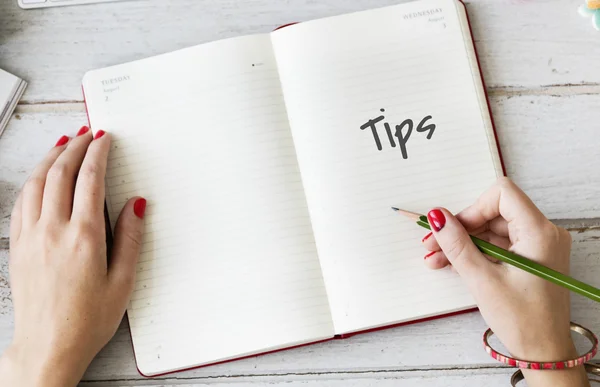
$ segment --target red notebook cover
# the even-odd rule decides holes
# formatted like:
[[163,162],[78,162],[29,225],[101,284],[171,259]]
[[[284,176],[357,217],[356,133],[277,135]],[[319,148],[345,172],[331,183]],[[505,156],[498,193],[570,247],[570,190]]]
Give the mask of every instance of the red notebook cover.
[[[195,369],[221,364],[264,355],[293,349],[334,340],[350,338],[356,335],[378,331],[433,320],[462,314],[477,311],[477,308],[473,308],[462,311],[448,313],[430,317],[418,319],[371,329],[345,334],[336,335],[332,338],[270,351],[260,353],[223,361],[216,362],[200,366],[196,366],[176,371],[172,371],[150,376],[144,374],[137,368],[139,375],[149,378],[152,378]],[[497,146],[503,173],[506,176],[506,170],[499,143],[498,136],[491,109],[489,98],[481,70],[481,66],[477,49],[475,45],[471,23],[467,12],[466,12],[469,29],[475,52],[478,66],[480,70],[481,81],[483,85],[495,139]],[[88,123],[91,127],[85,96],[85,89],[82,87],[84,102],[88,119]],[[110,252],[110,247],[112,240],[112,233],[107,233],[107,242]],[[275,29],[275,31],[298,23],[296,22],[283,25]],[[107,219],[107,229],[110,230],[110,226],[108,220],[107,212],[105,210],[105,215]],[[457,0],[464,6],[466,11],[466,6],[463,0]],[[133,348],[133,339],[132,341],[132,350],[135,359],[135,352]],[[131,329],[129,332],[131,338]]]

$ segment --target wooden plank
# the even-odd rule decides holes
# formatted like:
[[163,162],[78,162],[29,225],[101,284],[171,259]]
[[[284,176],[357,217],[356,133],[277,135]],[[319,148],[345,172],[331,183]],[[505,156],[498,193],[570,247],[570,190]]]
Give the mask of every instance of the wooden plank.
[[308,387],[326,386],[335,387],[365,387],[369,386],[386,387],[407,387],[411,386],[428,387],[432,386],[459,387],[470,386],[505,387],[514,371],[510,369],[498,369],[496,370],[448,370],[392,372],[332,374],[320,374],[296,375],[283,377],[229,377],[196,379],[190,380],[186,379],[174,378],[158,382],[152,381],[117,381],[95,382],[83,382],[78,385],[82,387],[117,387],[132,386],[147,387],[160,385],[164,387],[179,386],[198,387],[202,386],[221,387]]
[[551,219],[595,218],[600,216],[600,201],[598,197],[600,186],[600,177],[598,143],[599,137],[594,123],[600,122],[600,99],[598,95],[580,95],[567,97],[545,96],[491,96],[491,105],[507,173],[516,183],[528,193],[541,210]]
[[[486,326],[478,312],[360,335],[344,340],[337,340],[324,343],[176,374],[157,379],[165,382],[175,379],[186,381],[195,378],[210,378],[317,374],[392,372],[428,369],[474,368],[474,366],[487,368],[500,366],[485,353],[481,346],[481,336]],[[104,348],[94,361],[85,376],[86,381],[104,380],[123,381],[141,379],[135,367],[130,339],[126,324],[123,323],[114,339]],[[600,287],[600,229],[583,232],[573,232],[572,273],[576,278]],[[572,320],[600,333],[600,305],[577,295],[572,296]],[[12,332],[12,306],[9,300],[0,298],[0,351],[9,343]],[[6,251],[0,251],[0,262],[5,262],[8,255]],[[6,278],[5,263],[3,266],[0,278]],[[0,281],[5,288],[6,281]]]
[[[600,169],[593,167],[600,164],[600,154],[597,150],[597,129],[589,122],[600,122],[600,95],[575,95],[559,98],[551,96],[491,96],[491,103],[496,121],[502,150],[509,175],[526,191],[549,217],[559,219],[600,218],[600,202],[596,199],[600,188]],[[62,134],[74,134],[79,127],[87,122],[82,104],[60,105],[21,106],[0,140],[0,238],[7,238],[9,233],[9,215],[20,188],[36,164]]]
[[[36,101],[80,101],[82,97],[80,85],[83,74],[88,70],[147,57],[215,40],[248,34],[269,32],[279,25],[295,21],[303,21],[394,4],[400,0],[325,0],[321,1],[301,0],[282,2],[266,0],[239,1],[235,0],[181,0],[176,2],[153,0],[29,11],[20,10],[14,1],[0,1],[0,66],[31,81],[23,100],[30,103]],[[543,85],[600,84],[600,72],[591,64],[600,62],[597,33],[576,11],[582,0],[548,0],[532,2],[508,0],[469,0],[467,4],[485,78],[490,86],[535,88]]]

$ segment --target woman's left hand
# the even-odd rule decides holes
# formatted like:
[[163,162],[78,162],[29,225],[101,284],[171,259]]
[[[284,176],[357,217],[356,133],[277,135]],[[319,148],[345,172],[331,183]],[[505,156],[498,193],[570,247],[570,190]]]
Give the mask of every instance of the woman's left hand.
[[133,288],[135,277],[135,267],[140,251],[146,200],[138,197],[132,198],[123,209],[116,226],[112,256],[107,260],[104,208],[105,190],[104,181],[110,144],[110,134],[97,131],[94,139],[88,127],[83,127],[74,139],[63,136],[36,168],[24,186],[12,212],[10,238],[10,278],[15,318],[14,339],[0,360],[0,386],[76,386],[94,357],[115,333],[123,316]]

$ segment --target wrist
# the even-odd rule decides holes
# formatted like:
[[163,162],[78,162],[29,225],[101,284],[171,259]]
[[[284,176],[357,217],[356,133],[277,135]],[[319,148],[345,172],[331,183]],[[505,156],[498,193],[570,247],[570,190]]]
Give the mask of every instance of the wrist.
[[555,336],[551,338],[543,337],[536,337],[530,342],[526,339],[531,336],[525,335],[518,341],[521,344],[515,348],[508,348],[511,355],[518,359],[535,362],[555,362],[576,359],[578,354],[569,330],[563,333],[565,334]]
[[81,366],[71,359],[54,354],[44,354],[43,351],[30,351],[24,346],[13,343],[6,350],[0,358],[0,385],[8,385],[16,387],[75,387],[78,383],[85,372],[86,366]]
[[522,370],[528,386],[533,387],[545,387],[549,386],[558,387],[591,387],[584,366],[579,366],[577,367],[561,370]]
[[[588,387],[590,386],[585,368],[582,366],[575,367],[562,370],[541,370],[523,369],[522,371],[528,386],[535,387],[544,387],[548,386],[559,387]],[[523,355],[522,359],[529,361],[545,361],[554,362],[574,359],[578,357],[577,351],[570,334],[567,336],[559,337],[552,341],[548,340],[539,342],[536,346],[525,348],[521,348]]]

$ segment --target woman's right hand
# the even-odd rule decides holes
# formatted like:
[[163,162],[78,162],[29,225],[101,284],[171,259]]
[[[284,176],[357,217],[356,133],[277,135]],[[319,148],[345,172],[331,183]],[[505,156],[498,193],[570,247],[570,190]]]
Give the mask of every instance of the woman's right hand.
[[[577,354],[570,333],[570,294],[567,290],[515,267],[496,261],[480,252],[470,239],[470,234],[547,266],[562,273],[568,274],[571,243],[570,233],[551,223],[519,188],[507,178],[501,178],[472,205],[455,216],[445,209],[437,207],[428,213],[429,222],[432,226],[432,233],[423,239],[424,246],[432,252],[425,259],[427,265],[434,270],[451,264],[461,276],[473,295],[484,319],[513,357],[525,360],[553,362],[576,358]],[[529,386],[590,386],[582,366],[573,369],[540,371],[534,370],[523,370]]]

